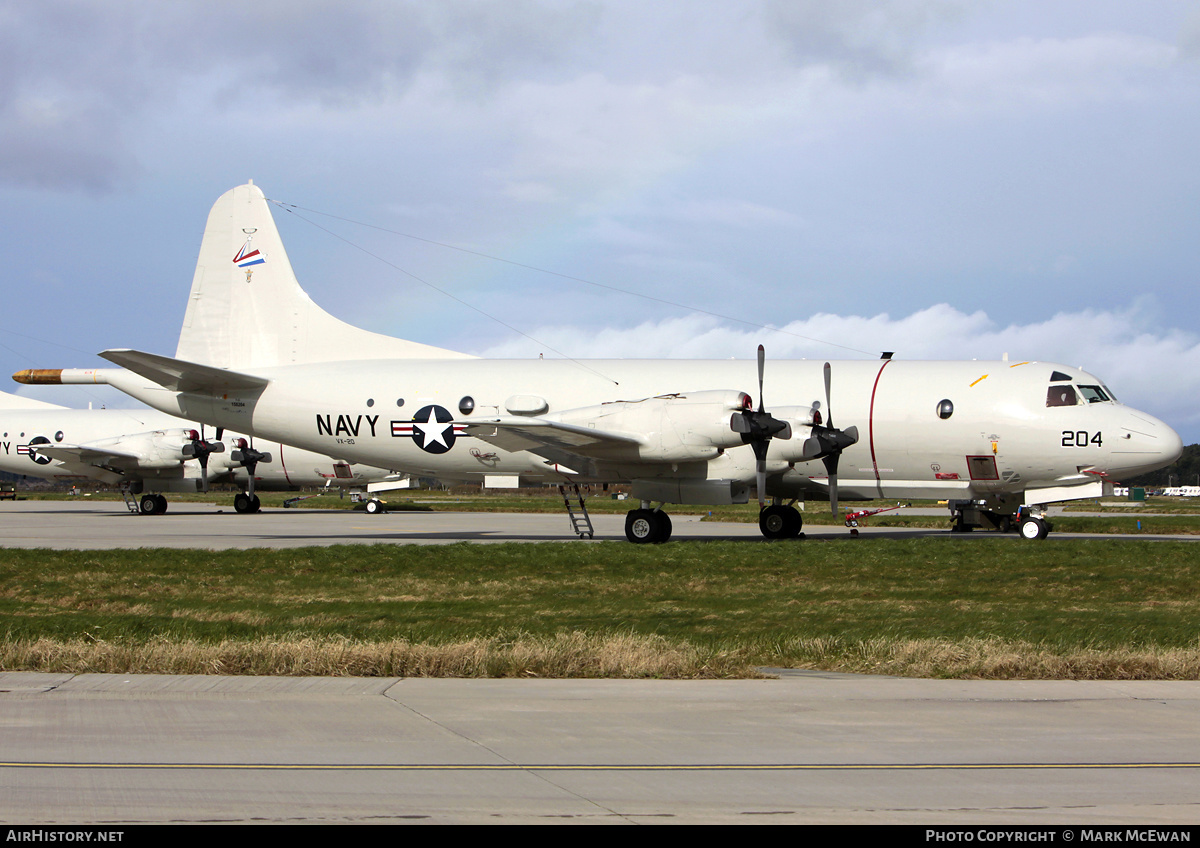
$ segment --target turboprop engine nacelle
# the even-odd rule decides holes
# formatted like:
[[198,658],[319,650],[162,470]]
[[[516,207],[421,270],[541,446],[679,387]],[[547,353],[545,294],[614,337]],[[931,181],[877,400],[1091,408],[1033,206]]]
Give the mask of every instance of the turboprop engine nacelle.
[[639,443],[636,447],[636,460],[644,462],[685,462],[711,459],[720,455],[724,449],[743,445],[742,437],[730,427],[731,414],[751,407],[751,397],[744,392],[733,390],[709,390],[694,392],[684,392],[632,401],[618,401],[572,410],[559,416],[562,423],[592,426],[596,429],[636,437]]
[[772,414],[789,425],[790,438],[781,439],[777,437],[771,443],[768,456],[772,460],[791,462],[801,462],[814,459],[821,449],[810,439],[814,422],[814,407],[794,407],[773,408]]

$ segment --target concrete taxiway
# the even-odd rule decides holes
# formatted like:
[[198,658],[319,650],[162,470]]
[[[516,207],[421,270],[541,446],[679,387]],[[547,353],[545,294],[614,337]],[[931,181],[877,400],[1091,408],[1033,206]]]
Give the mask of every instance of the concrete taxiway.
[[[231,507],[200,503],[172,503],[166,515],[144,516],[129,513],[121,503],[76,501],[21,501],[0,503],[0,547],[71,549],[100,549],[148,547],[216,549],[347,544],[448,544],[458,542],[514,542],[569,541],[576,539],[566,513],[492,513],[401,511],[370,515],[360,511],[276,508],[251,515],[236,514]],[[731,539],[763,542],[757,523],[702,521],[700,515],[673,515],[673,541]],[[997,533],[952,534],[946,529],[872,527],[865,521],[861,535],[892,537],[940,536],[964,539],[999,538]],[[625,541],[623,514],[592,514],[596,541]],[[810,538],[849,538],[849,530],[843,526],[807,526],[804,533]],[[1140,534],[1137,538],[1200,541],[1200,537]],[[1051,538],[1067,538],[1071,535],[1055,532]],[[929,512],[918,508],[913,514]]]
[[1127,682],[938,681],[784,672],[779,679],[752,681],[667,681],[234,678],[0,673],[0,820],[10,823],[242,822],[627,823],[1189,824],[1200,818],[1200,682]]

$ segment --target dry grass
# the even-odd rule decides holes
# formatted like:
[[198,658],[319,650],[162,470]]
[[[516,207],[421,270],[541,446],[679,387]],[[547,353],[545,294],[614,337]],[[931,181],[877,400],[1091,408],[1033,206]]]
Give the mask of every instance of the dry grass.
[[[480,638],[439,645],[411,643],[403,640],[373,642],[336,638],[228,640],[213,644],[162,639],[141,643],[117,643],[83,639],[66,641],[48,638],[0,644],[0,667],[6,670],[69,673],[109,673],[383,677],[491,677],[715,679],[760,678],[768,675],[751,664],[745,650],[714,651],[656,636],[624,635],[594,636],[579,631],[548,637],[531,636]],[[777,645],[765,655],[756,652],[754,659],[774,666],[924,678],[1109,680],[1200,680],[1200,646],[1187,649],[1050,649],[1043,645],[992,638],[955,641],[931,639],[872,639],[854,642],[835,638],[796,638]]]
[[48,638],[0,643],[0,667],[6,670],[79,673],[128,673],[387,677],[539,677],[574,678],[739,678],[763,676],[734,654],[707,651],[685,643],[675,643],[658,636],[622,635],[594,636],[576,631],[543,638],[524,634],[515,637],[477,638],[443,645],[415,644],[402,640],[371,642],[332,637],[326,638],[262,639],[208,643],[162,639],[141,643],[117,643],[84,639],[66,641]]
[[858,642],[847,642],[834,638],[820,639],[796,639],[779,646],[781,658],[798,667],[835,668],[839,671],[930,678],[1117,680],[1200,680],[1200,645],[1187,648],[1123,648],[1107,649],[1066,647],[1057,649],[1026,642],[997,639],[967,639],[954,641],[933,639],[874,639]]

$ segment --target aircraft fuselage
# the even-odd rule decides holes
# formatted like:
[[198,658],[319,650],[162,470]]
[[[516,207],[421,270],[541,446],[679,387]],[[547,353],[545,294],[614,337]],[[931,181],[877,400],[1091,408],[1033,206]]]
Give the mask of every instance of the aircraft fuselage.
[[[822,414],[838,427],[857,426],[861,439],[841,455],[841,497],[925,498],[981,497],[1025,492],[1030,503],[1071,498],[1059,490],[1134,474],[1169,463],[1182,449],[1177,433],[1161,421],[1115,401],[1099,379],[1083,371],[1052,363],[878,361],[837,361],[832,364],[831,409],[825,409],[822,360],[767,362],[764,394],[768,412],[799,421],[791,439],[772,439],[768,456],[768,487],[772,496],[821,496],[828,477],[822,462],[797,455],[808,410],[819,400]],[[409,359],[278,366],[254,371],[271,382],[260,392],[216,397],[149,389],[135,395],[174,414],[357,461],[452,480],[476,480],[490,474],[518,475],[526,480],[600,482],[670,479],[731,481],[733,494],[754,480],[754,459],[748,446],[713,449],[658,462],[599,451],[593,462],[571,467],[530,451],[509,452],[467,432],[490,417],[562,420],[572,410],[699,391],[726,390],[756,394],[757,375],[754,361],[719,361],[415,360]],[[1057,387],[1069,387],[1072,404],[1052,403],[1048,394]],[[720,502],[684,493],[668,502]],[[643,442],[680,435],[641,432]]]

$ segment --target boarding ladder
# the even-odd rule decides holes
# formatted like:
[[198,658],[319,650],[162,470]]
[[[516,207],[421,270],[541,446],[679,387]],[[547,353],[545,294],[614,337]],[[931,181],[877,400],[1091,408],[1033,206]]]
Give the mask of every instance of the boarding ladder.
[[140,514],[140,507],[137,497],[130,492],[130,484],[127,482],[121,484],[120,491],[127,507],[132,514]]
[[594,538],[594,529],[588,513],[581,489],[578,484],[571,484],[578,507],[578,514],[571,502],[571,498],[568,494],[566,485],[559,485],[558,489],[563,498],[564,504],[568,512],[572,524],[573,530],[581,539],[586,538],[590,539]]

